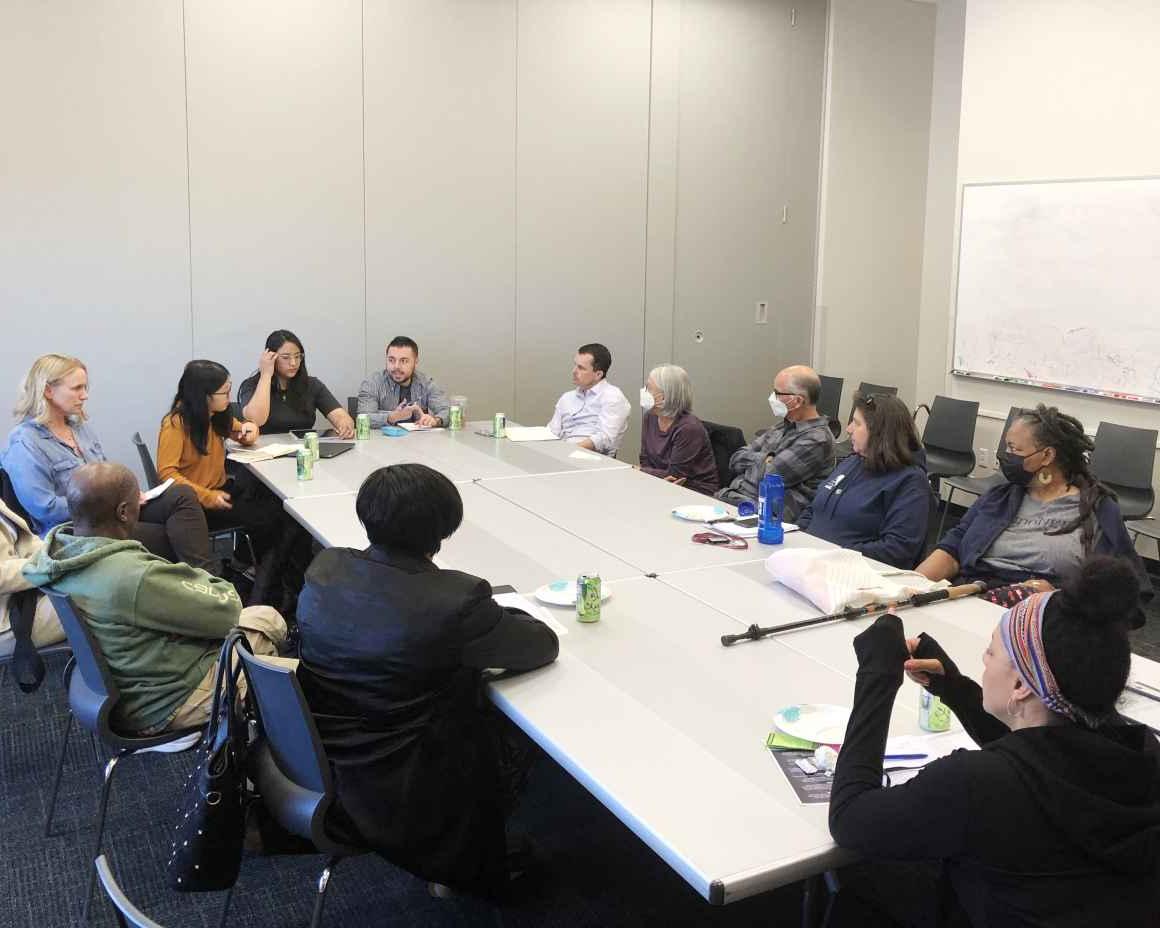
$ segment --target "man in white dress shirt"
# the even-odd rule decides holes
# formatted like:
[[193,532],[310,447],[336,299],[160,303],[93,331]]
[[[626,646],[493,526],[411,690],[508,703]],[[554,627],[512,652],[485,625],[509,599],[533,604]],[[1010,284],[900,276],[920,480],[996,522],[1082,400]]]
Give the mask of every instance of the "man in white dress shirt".
[[580,447],[615,456],[626,431],[631,407],[623,392],[605,380],[611,365],[611,354],[603,344],[591,343],[577,348],[572,375],[576,389],[560,396],[548,427],[556,436],[577,443]]

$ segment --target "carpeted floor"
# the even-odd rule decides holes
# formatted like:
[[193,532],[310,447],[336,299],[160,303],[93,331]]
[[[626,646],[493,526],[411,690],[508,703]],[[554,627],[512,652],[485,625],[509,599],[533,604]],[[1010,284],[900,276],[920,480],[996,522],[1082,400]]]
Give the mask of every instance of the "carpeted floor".
[[[549,758],[539,758],[515,819],[517,827],[531,836],[539,850],[541,873],[527,878],[516,900],[499,911],[470,898],[431,899],[424,884],[371,854],[345,862],[336,871],[330,887],[324,924],[338,928],[389,926],[767,926],[800,924],[800,890],[795,886],[722,908],[711,907],[640,841]],[[77,924],[94,834],[98,789],[98,768],[87,736],[74,733],[66,763],[52,837],[42,835],[58,741],[68,711],[59,680],[62,661],[53,662],[44,685],[36,694],[23,696],[8,678],[0,687],[5,710],[0,725],[0,868],[5,885],[0,897],[0,928],[63,928]],[[179,788],[191,768],[192,754],[139,756],[122,762],[114,780],[104,847],[123,889],[145,912],[165,926],[215,926],[223,894],[181,895],[166,888],[162,866]],[[321,856],[246,857],[228,923],[239,928],[306,926],[309,919]],[[111,908],[100,898],[90,923],[96,926],[114,926]]]
[[[331,883],[324,923],[329,926],[598,926],[771,926],[800,924],[800,888],[793,886],[723,908],[711,907],[555,763],[542,756],[534,769],[514,823],[531,836],[540,851],[541,872],[527,879],[517,899],[499,911],[466,897],[440,901],[427,895],[426,885],[371,854],[342,864]],[[67,759],[52,837],[44,838],[43,828],[57,746],[67,709],[59,678],[63,661],[56,660],[39,692],[25,697],[8,678],[0,687],[5,710],[0,721],[0,867],[6,884],[0,896],[0,928],[64,928],[77,923],[94,833],[99,771],[87,736],[74,734]],[[222,895],[185,896],[166,889],[161,863],[179,786],[192,767],[189,754],[130,758],[117,769],[104,846],[124,891],[148,914],[171,928],[216,926]],[[240,928],[308,925],[320,856],[246,857],[228,924]],[[1160,661],[1160,604],[1151,605],[1147,627],[1133,634],[1133,650]],[[99,899],[91,923],[96,926],[114,925],[110,908]],[[1148,563],[1158,581],[1155,560]]]

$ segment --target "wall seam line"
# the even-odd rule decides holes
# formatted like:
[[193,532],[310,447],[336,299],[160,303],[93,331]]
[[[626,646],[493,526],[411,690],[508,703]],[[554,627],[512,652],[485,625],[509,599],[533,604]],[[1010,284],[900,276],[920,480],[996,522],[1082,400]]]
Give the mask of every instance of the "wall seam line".
[[368,289],[367,232],[367,159],[366,136],[366,79],[365,56],[365,0],[360,3],[360,73],[362,184],[362,251],[364,332],[363,353],[364,379],[369,370],[369,322]]
[[185,0],[181,1],[182,46],[183,62],[183,85],[185,138],[187,213],[187,261],[189,304],[190,344],[190,358],[196,354],[192,244],[191,156],[188,65],[187,28]]
[[520,80],[519,19],[520,8],[519,0],[514,0],[514,44],[515,58],[514,67],[513,160],[513,311],[512,331],[513,373],[512,411],[519,422],[520,408],[518,400],[519,390],[519,351],[518,330],[519,308],[519,140],[520,96],[519,92]]
[[649,224],[651,209],[651,171],[652,110],[654,87],[655,23],[655,0],[650,0],[648,93],[646,132],[643,259],[641,340],[641,383],[647,379],[648,338],[649,268]]

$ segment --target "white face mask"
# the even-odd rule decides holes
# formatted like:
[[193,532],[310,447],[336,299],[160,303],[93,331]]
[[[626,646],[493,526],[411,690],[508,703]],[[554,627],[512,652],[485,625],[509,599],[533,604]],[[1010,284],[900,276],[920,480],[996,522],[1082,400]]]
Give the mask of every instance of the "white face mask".
[[653,409],[655,405],[655,401],[652,395],[647,389],[642,387],[640,393],[640,405],[644,413],[647,413]]
[[769,405],[775,418],[784,418],[788,412],[788,406],[778,398],[776,393],[771,393],[768,399]]

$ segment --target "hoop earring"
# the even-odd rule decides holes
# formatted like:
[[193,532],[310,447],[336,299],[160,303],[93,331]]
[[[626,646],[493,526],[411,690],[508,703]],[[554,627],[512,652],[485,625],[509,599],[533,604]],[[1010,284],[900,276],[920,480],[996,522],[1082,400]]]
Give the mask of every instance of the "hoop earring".
[[1045,486],[1051,483],[1053,479],[1050,473],[1044,468],[1037,472],[1037,480],[1041,485]]

